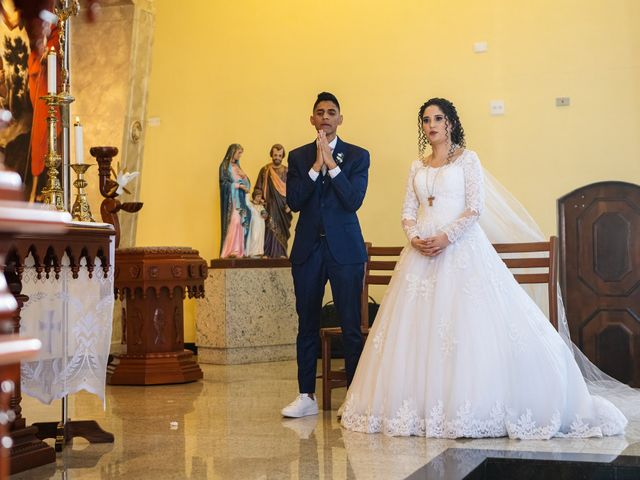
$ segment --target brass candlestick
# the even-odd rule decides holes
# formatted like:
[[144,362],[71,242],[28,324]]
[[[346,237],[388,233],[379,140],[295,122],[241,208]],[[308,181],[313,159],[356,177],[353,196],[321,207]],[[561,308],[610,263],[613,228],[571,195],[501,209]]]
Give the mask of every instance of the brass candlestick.
[[70,208],[71,204],[71,188],[70,183],[71,171],[69,170],[70,164],[70,155],[69,150],[70,146],[70,106],[74,99],[71,95],[71,89],[69,57],[69,45],[70,19],[80,11],[80,4],[79,0],[59,0],[55,2],[57,5],[54,11],[58,19],[58,39],[59,45],[58,56],[60,60],[61,86],[61,90],[58,94],[60,101],[60,112],[62,143],[62,147],[60,153],[62,157],[61,181],[64,192],[64,204],[65,208]]
[[64,204],[64,193],[58,175],[59,175],[58,168],[61,162],[61,157],[57,152],[57,113],[60,102],[59,96],[52,94],[48,94],[40,98],[46,103],[48,110],[47,118],[48,130],[48,151],[45,157],[45,165],[47,169],[47,184],[42,190],[44,197],[44,203],[52,205],[59,211],[65,211]]
[[78,14],[80,10],[79,0],[63,0],[60,6],[55,9],[55,13],[58,18],[59,30],[59,45],[60,47],[59,54],[61,61],[62,90],[61,95],[70,97],[70,77],[68,68],[67,45],[66,45],[68,34],[67,36],[68,22],[69,18]]
[[95,222],[92,216],[85,189],[88,185],[87,181],[84,179],[84,175],[88,168],[92,166],[91,164],[72,164],[71,167],[77,175],[77,178],[73,184],[77,189],[77,193],[75,201],[73,205],[71,213],[74,220],[78,220],[84,222]]

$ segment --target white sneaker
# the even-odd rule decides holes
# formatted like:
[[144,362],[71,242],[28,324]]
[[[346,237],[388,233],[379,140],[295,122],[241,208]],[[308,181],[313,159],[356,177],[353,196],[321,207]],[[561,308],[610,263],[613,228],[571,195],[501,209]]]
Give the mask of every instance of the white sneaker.
[[281,410],[281,414],[285,417],[296,418],[312,415],[318,415],[318,405],[316,399],[311,397],[307,394],[302,393],[292,402]]

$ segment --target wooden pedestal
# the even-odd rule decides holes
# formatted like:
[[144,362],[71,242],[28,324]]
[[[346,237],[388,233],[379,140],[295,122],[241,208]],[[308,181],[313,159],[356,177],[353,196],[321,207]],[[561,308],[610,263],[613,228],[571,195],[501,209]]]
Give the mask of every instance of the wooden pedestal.
[[6,335],[19,333],[20,309],[26,297],[19,295],[14,299],[14,288],[7,289],[8,283],[11,287],[10,272],[6,264],[6,255],[11,255],[11,244],[20,233],[61,235],[68,230],[64,223],[66,216],[57,212],[31,209],[27,204],[19,201],[22,197],[21,188],[22,183],[18,174],[5,171],[0,159],[0,276],[5,275],[0,281],[0,411],[3,417],[0,426],[0,479],[6,479],[8,474],[55,462],[55,452],[51,447],[37,438],[37,427],[26,427],[26,421],[22,415],[20,381],[20,361],[33,358],[41,346],[39,341],[32,342]]
[[108,383],[114,385],[142,385],[187,383],[201,379],[203,374],[191,351],[185,350],[181,352],[172,352],[155,354],[131,355],[127,354],[116,357],[108,367],[107,374]]
[[38,432],[38,428],[33,426],[22,428],[18,428],[11,432],[11,437],[13,441],[13,445],[11,449],[10,464],[10,473],[13,474],[33,468],[55,462],[56,460],[56,454],[54,449],[37,437]]
[[107,369],[107,383],[114,385],[145,385],[183,383],[195,381],[202,378],[203,374],[192,353],[184,348],[183,311],[183,300],[185,296],[200,298],[204,295],[204,280],[207,274],[207,264],[192,248],[166,247],[143,247],[118,250],[116,254],[115,288],[123,303],[123,334],[126,338],[127,354],[116,356]]

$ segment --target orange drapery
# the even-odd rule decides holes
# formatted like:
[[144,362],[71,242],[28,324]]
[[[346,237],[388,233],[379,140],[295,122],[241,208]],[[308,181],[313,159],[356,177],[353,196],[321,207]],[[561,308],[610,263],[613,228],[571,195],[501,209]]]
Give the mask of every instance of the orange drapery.
[[278,175],[276,170],[273,165],[269,165],[265,172],[264,185],[264,200],[267,202],[268,198],[269,189],[267,188],[268,184],[267,179],[267,175],[270,177],[276,190],[281,196],[286,197],[286,184]]

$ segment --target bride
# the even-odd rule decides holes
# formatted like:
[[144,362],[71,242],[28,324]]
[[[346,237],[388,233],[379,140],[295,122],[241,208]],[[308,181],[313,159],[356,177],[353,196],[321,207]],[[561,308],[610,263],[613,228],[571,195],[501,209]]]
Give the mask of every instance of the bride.
[[569,343],[565,342],[530,296],[523,290],[493,248],[479,221],[484,209],[485,177],[476,152],[465,149],[464,132],[454,105],[446,99],[434,98],[422,105],[419,112],[421,153],[429,143],[433,152],[421,161],[414,161],[411,166],[402,214],[402,223],[410,243],[402,253],[367,341],[343,409],[341,423],[348,430],[370,433],[380,432],[397,436],[414,435],[445,438],[507,436],[520,439],[547,439],[553,437],[586,437],[622,434],[628,421],[616,406],[601,396],[591,394]]

